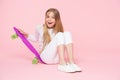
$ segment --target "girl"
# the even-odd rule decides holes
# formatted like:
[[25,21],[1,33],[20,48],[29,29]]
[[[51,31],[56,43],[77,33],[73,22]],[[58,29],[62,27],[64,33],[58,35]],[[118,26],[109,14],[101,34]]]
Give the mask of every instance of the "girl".
[[[81,68],[76,65],[73,58],[73,47],[72,38],[70,32],[64,32],[63,26],[60,18],[60,14],[58,10],[54,8],[51,8],[47,10],[45,14],[45,21],[44,25],[38,25],[36,28],[36,30],[35,35],[29,35],[25,32],[21,30],[20,31],[26,38],[27,36],[27,39],[34,41],[39,41],[40,45],[40,53],[42,60],[48,64],[52,64],[59,63],[58,66],[58,70],[66,72],[72,72],[81,71]],[[66,62],[65,57],[65,49],[67,52],[67,59],[68,59]]]

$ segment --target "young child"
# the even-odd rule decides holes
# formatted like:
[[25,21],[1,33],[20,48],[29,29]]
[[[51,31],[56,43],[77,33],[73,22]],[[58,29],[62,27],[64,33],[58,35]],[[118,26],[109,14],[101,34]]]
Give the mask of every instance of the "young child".
[[[29,40],[34,41],[39,41],[40,45],[40,53],[42,60],[48,64],[54,64],[59,63],[58,66],[58,70],[65,72],[72,72],[81,71],[81,68],[76,65],[73,58],[73,47],[72,38],[70,32],[66,32],[64,31],[62,23],[60,18],[60,14],[58,10],[54,8],[51,8],[47,10],[45,14],[45,23],[42,25],[38,25],[36,28],[35,34],[33,35],[28,34],[22,30],[19,31]],[[69,60],[65,60],[65,50],[67,53],[67,59]]]

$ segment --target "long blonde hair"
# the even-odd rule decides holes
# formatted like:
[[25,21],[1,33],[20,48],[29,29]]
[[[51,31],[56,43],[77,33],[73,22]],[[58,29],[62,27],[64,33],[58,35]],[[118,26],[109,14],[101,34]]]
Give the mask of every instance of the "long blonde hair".
[[[56,22],[53,28],[53,31],[55,34],[59,32],[64,32],[63,26],[61,21],[60,14],[58,10],[54,8],[51,8],[47,10],[45,14],[45,18],[46,17],[48,12],[53,12],[55,17],[55,22]],[[45,24],[43,25],[44,29],[43,27],[44,31],[43,36],[43,47],[42,51],[43,51],[45,47],[51,40],[50,36],[48,32],[48,27],[45,21]]]

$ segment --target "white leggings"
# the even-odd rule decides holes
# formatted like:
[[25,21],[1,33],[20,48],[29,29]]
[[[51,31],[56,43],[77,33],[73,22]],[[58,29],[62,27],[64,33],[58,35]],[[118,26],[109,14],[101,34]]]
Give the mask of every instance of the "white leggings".
[[72,37],[70,33],[71,32],[58,32],[48,45],[47,45],[41,54],[41,57],[44,62],[48,64],[52,64],[60,62],[59,61],[59,57],[57,51],[57,46],[60,45],[66,45],[70,43],[72,43]]

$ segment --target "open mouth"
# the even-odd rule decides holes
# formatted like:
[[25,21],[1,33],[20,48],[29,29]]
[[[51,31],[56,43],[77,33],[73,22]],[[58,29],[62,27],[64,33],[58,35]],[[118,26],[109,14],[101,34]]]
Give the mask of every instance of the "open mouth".
[[48,22],[48,24],[52,24],[54,22]]
[[47,26],[49,27],[53,27],[54,26],[54,22],[47,22]]

